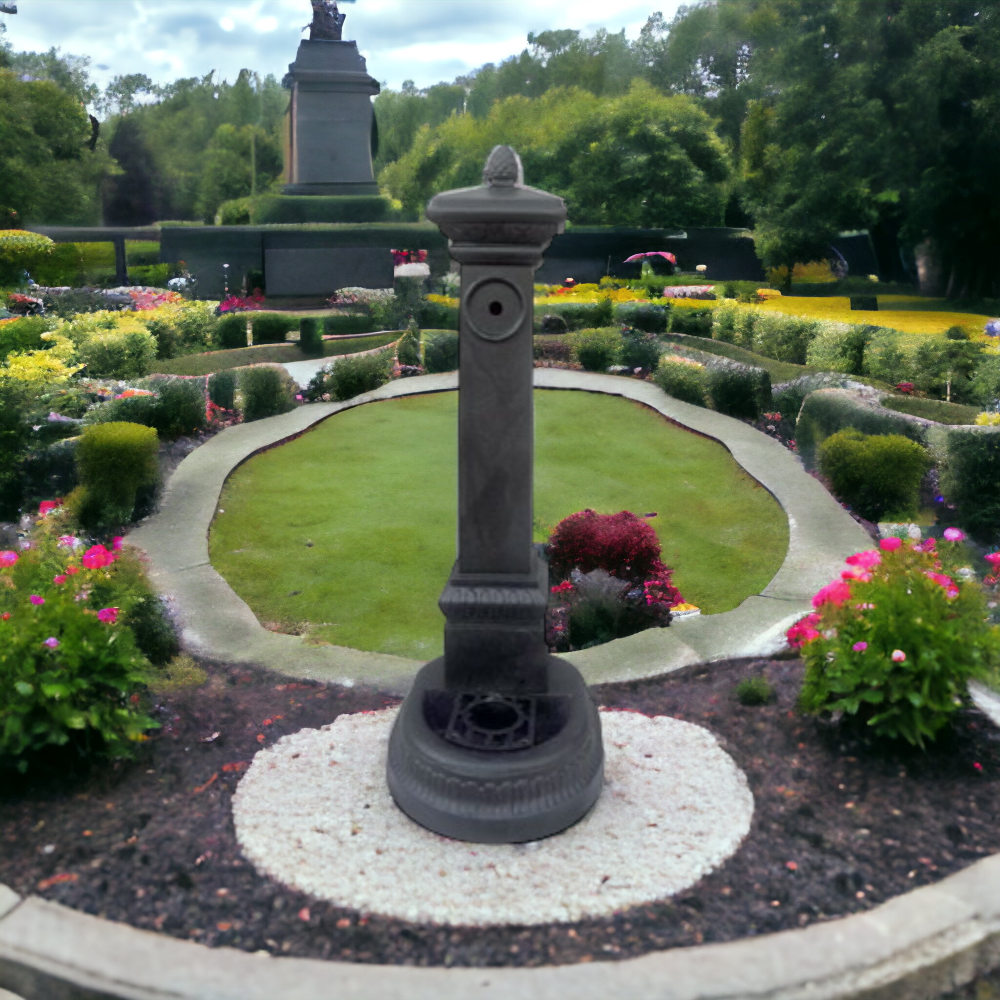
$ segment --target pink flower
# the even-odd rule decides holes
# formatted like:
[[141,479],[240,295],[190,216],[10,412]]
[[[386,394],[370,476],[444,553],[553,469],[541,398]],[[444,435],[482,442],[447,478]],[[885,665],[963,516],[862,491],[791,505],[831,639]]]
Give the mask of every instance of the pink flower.
[[78,538],[70,535],[59,536],[58,543],[58,547],[66,547],[72,550],[79,546],[80,542]]
[[122,549],[123,541],[123,536],[115,536],[113,539],[113,547],[114,551],[119,551]]
[[881,540],[879,544],[882,550],[888,552],[897,550],[901,547],[902,543],[901,539],[894,537],[889,537]]
[[0,551],[0,567],[8,568],[14,566],[18,561],[19,557],[16,552],[9,550]]
[[853,580],[857,580],[863,582],[870,582],[872,579],[872,575],[861,568],[856,566],[852,566],[841,572],[841,579],[846,581]]
[[958,542],[964,540],[966,537],[965,533],[956,528],[948,528],[943,532],[945,540],[952,542]]
[[904,662],[907,658],[905,653],[901,650],[897,649],[891,653],[891,659],[895,662]]
[[115,624],[116,622],[119,609],[115,607],[108,607],[98,611],[97,616],[99,621],[106,624]]
[[37,606],[41,606],[45,604],[45,599],[38,595],[31,595],[29,599],[31,604]]
[[44,645],[51,649],[55,649],[59,647],[60,643],[59,640],[54,637],[50,637],[44,641],[43,644]]
[[79,571],[79,567],[73,565],[69,565],[66,570],[67,574],[71,576],[76,575]]
[[933,552],[936,545],[936,538],[930,537],[921,542],[913,544],[913,550],[920,552]]
[[812,600],[813,607],[818,608],[827,603],[831,603],[838,606],[844,604],[850,597],[850,587],[848,583],[837,579],[819,590]]
[[819,614],[811,613],[789,628],[786,632],[786,638],[790,646],[794,648],[799,648],[805,644],[819,637],[820,633],[814,626],[820,622]]
[[44,501],[40,503],[39,510],[39,516],[43,517],[52,511],[62,506],[63,502],[62,498],[57,498],[52,501]]
[[56,575],[53,579],[53,583],[56,585],[61,585],[67,582],[67,575]]
[[855,643],[852,647],[853,651],[858,652],[864,652],[868,647],[868,643],[864,641],[860,641]]
[[113,554],[106,549],[103,545],[96,545],[89,548],[82,558],[83,566],[88,569],[98,569],[111,564],[114,560]]
[[867,570],[869,570],[880,564],[881,560],[880,554],[875,550],[867,550],[850,555],[845,561],[848,565]]
[[993,552],[985,555],[984,559],[988,562],[995,573],[1000,572],[1000,552]]
[[953,580],[946,575],[932,571],[925,571],[926,576],[950,593],[953,591],[956,596],[958,592]]

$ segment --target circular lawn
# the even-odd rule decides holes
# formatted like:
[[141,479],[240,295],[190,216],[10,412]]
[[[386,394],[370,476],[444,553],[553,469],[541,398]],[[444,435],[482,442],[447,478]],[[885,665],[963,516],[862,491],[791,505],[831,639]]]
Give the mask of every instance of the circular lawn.
[[[377,402],[342,411],[293,441],[257,455],[234,471],[225,485],[210,535],[211,563],[268,628],[308,636],[309,640],[427,660],[443,652],[443,618],[436,604],[455,559],[457,392],[445,392]],[[740,468],[723,446],[672,423],[650,409],[620,397],[577,391],[536,390],[535,539],[542,542],[561,519],[587,506],[603,513],[626,510],[649,515],[684,598],[708,613],[724,612],[762,590],[780,567],[789,542],[787,519],[775,499]]]

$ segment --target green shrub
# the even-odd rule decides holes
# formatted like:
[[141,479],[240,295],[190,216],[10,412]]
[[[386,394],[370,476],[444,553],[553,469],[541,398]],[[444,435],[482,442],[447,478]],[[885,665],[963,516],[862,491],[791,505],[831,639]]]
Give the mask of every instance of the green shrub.
[[774,698],[774,690],[764,677],[749,677],[740,681],[736,688],[736,698],[743,706],[757,706],[769,704]]
[[111,331],[96,334],[85,339],[77,348],[77,356],[80,362],[86,365],[85,376],[95,378],[109,378],[127,380],[143,378],[151,371],[157,355],[157,344],[155,338],[146,331]]
[[78,437],[59,439],[42,447],[37,446],[26,449],[15,462],[23,479],[25,504],[66,495],[77,486],[75,455]]
[[209,350],[215,340],[215,332],[218,321],[209,303],[197,301],[186,302],[170,311],[146,320],[147,329],[157,340],[157,359],[164,360]]
[[890,395],[882,398],[881,405],[895,411],[909,414],[937,422],[954,425],[974,425],[980,408],[955,403],[906,395],[894,396]]
[[79,749],[115,757],[130,757],[133,744],[145,731],[158,725],[129,700],[141,687],[144,663],[129,629],[104,623],[74,600],[69,587],[47,592],[44,605],[34,607],[25,599],[7,620],[0,620],[0,759],[24,773],[29,767],[30,755],[48,747],[80,741]]
[[52,328],[52,322],[43,317],[25,317],[0,323],[0,365],[10,353],[40,350],[47,346],[41,335]]
[[397,344],[396,356],[399,364],[407,366],[419,366],[421,362],[419,331],[412,330],[407,331]]
[[659,334],[666,332],[669,320],[670,306],[647,303],[632,303],[626,302],[616,306],[614,310],[614,322],[642,331]]
[[54,250],[56,244],[48,237],[25,230],[0,230],[0,286],[19,286],[22,281],[22,275],[25,270],[31,271],[44,262]]
[[880,549],[850,557],[848,571],[859,578],[834,581],[813,598],[818,611],[789,630],[788,640],[799,647],[807,668],[799,701],[801,709],[812,714],[840,712],[865,724],[876,735],[921,746],[934,739],[966,701],[968,679],[986,676],[1000,659],[1000,633],[989,624],[985,596],[976,582],[966,582],[956,571],[966,560],[968,554],[951,542],[944,542],[934,551],[924,551],[897,539],[882,539]]
[[771,386],[769,374],[763,369],[734,362],[718,362],[709,366],[706,382],[706,389],[712,408],[721,413],[738,418],[754,420],[771,405]]
[[345,401],[363,393],[372,391],[391,380],[393,353],[390,349],[373,354],[338,359],[324,378],[323,391],[338,401]]
[[459,366],[459,334],[440,331],[424,336],[424,368],[429,373],[448,372],[456,370]]
[[539,333],[544,336],[562,335],[568,332],[568,325],[563,317],[550,313],[546,313],[542,315],[538,325]]
[[558,316],[564,320],[569,330],[577,330],[611,325],[614,321],[614,307],[610,297],[603,297],[597,302],[548,302],[534,314],[535,333],[541,332],[541,321],[544,309],[544,315]]
[[654,382],[667,394],[682,401],[701,406],[706,406],[707,369],[703,366],[688,362],[667,354],[660,358],[659,365],[654,375]]
[[371,332],[376,329],[370,315],[351,314],[347,315],[334,315],[328,316],[323,319],[324,334],[330,336],[345,336]]
[[976,369],[971,381],[971,389],[970,393],[972,400],[984,408],[994,408],[1000,405],[1000,356],[990,355],[982,360]]
[[145,384],[157,394],[157,404],[154,414],[154,421],[151,425],[157,430],[161,438],[170,439],[192,434],[204,428],[206,421],[205,411],[204,380],[165,376],[154,377]]
[[740,345],[762,355],[777,360],[801,365],[806,363],[808,345],[819,331],[820,325],[816,321],[781,314],[760,312],[755,318],[751,342]]
[[273,313],[255,313],[252,322],[253,345],[284,342],[287,338],[288,333],[297,327],[298,321],[292,317]]
[[849,390],[830,388],[809,392],[802,403],[797,419],[795,436],[800,454],[807,468],[812,468],[815,463],[817,449],[826,438],[846,428],[854,428],[870,435],[902,435],[922,444],[927,442],[925,426],[868,400]]
[[556,362],[569,362],[572,357],[572,349],[568,339],[564,336],[546,336],[542,335],[533,337],[533,355],[536,360],[546,360]]
[[695,336],[706,337],[712,336],[713,318],[713,312],[712,308],[698,307],[674,306],[669,311],[669,332],[682,333]]
[[756,303],[758,299],[757,292],[759,288],[767,286],[757,282],[735,280],[737,281],[726,281],[721,283],[721,295],[727,299],[735,299],[742,303]]
[[251,221],[251,212],[255,199],[249,197],[245,197],[224,202],[220,205],[216,215],[217,224],[224,226],[250,225]]
[[422,328],[429,329],[458,330],[459,326],[459,307],[423,300],[414,314]]
[[622,347],[622,334],[616,327],[597,328],[577,331],[569,336],[574,358],[588,371],[602,372],[617,363]]
[[300,349],[306,354],[312,356],[323,356],[323,343],[320,325],[317,318],[307,318],[300,319]]
[[237,378],[234,370],[225,370],[214,374],[209,378],[208,387],[209,398],[214,404],[227,410],[233,410],[235,406],[235,396],[237,384]]
[[247,316],[243,313],[231,313],[220,318],[214,332],[215,346],[220,349],[226,350],[247,347]]
[[157,461],[158,439],[154,428],[126,422],[110,422],[87,427],[80,439],[76,452],[77,471],[82,493],[77,502],[79,519],[85,528],[96,529],[121,526],[130,522],[140,503],[149,497],[158,483],[159,471]]
[[29,269],[37,284],[48,287],[77,286],[83,284],[84,274],[83,254],[79,245],[72,243],[57,243],[46,257],[38,261],[34,267]]
[[818,468],[830,481],[834,494],[868,520],[875,522],[888,519],[907,520],[918,512],[920,482],[932,463],[925,448],[902,435],[867,435],[853,428],[849,428],[828,437],[818,448]]
[[971,535],[984,544],[994,546],[1000,544],[1000,434],[994,429],[949,432],[947,443],[947,455],[941,479],[941,489],[950,502],[957,504],[956,519]]
[[857,325],[829,322],[818,323],[818,331],[807,347],[806,364],[824,371],[861,375],[864,371],[864,358],[866,349],[873,338],[882,328],[869,325]]
[[622,334],[622,345],[620,353],[620,363],[632,371],[637,368],[649,371],[655,370],[659,362],[661,352],[660,343],[654,335],[636,330],[630,330]]
[[239,382],[240,406],[244,421],[248,422],[281,414],[295,408],[296,402],[297,385],[282,365],[262,364],[239,369]]
[[892,385],[908,380],[911,372],[907,357],[903,349],[903,338],[897,331],[879,327],[867,345],[864,354],[864,374]]

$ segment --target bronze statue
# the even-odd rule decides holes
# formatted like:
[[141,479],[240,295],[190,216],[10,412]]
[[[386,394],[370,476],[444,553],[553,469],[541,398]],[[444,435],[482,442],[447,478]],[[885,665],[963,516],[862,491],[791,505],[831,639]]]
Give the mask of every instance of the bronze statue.
[[313,11],[313,20],[310,26],[310,40],[342,40],[342,30],[346,15],[339,12],[336,0],[311,0]]

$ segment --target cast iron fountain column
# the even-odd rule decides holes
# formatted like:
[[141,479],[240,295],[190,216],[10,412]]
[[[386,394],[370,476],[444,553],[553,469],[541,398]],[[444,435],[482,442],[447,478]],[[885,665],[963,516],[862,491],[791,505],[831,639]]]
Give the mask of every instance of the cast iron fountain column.
[[563,230],[567,211],[561,198],[524,186],[520,161],[510,146],[497,146],[488,159],[482,186],[438,194],[427,206],[427,215],[449,237],[451,255],[461,266],[459,434],[458,558],[439,602],[445,617],[445,655],[421,668],[390,736],[386,779],[396,803],[416,822],[442,835],[463,840],[500,843],[535,840],[558,832],[577,822],[594,805],[603,784],[603,752],[599,714],[580,674],[570,663],[549,654],[543,632],[548,593],[547,563],[532,543],[533,389],[533,279],[552,237]]

